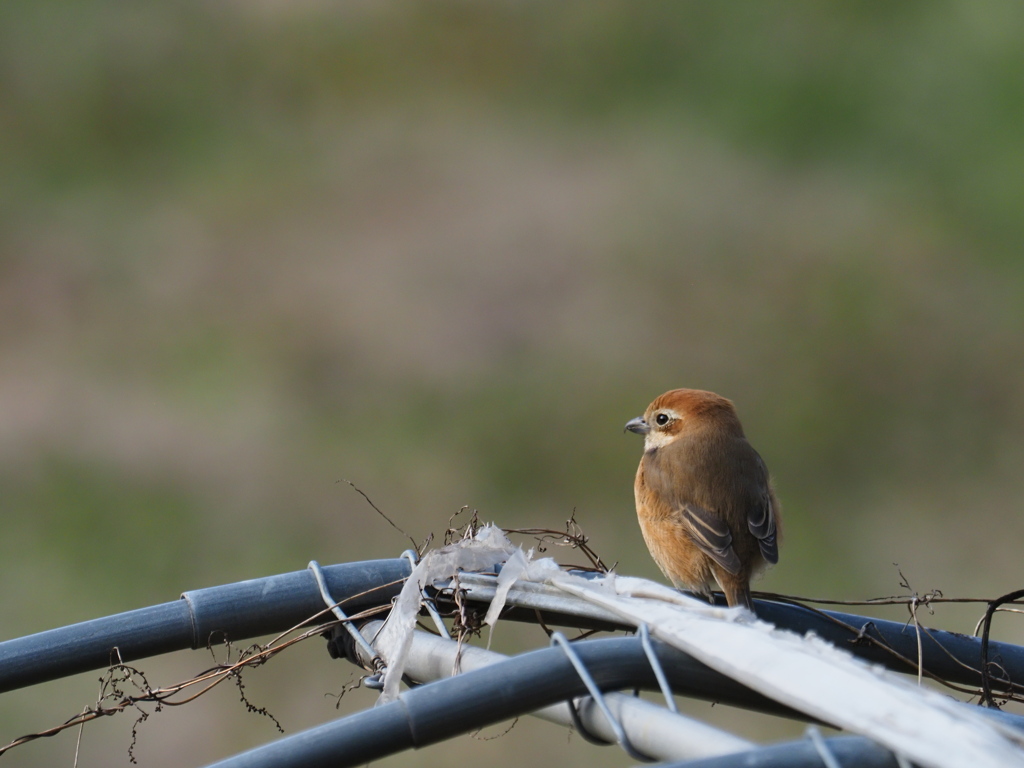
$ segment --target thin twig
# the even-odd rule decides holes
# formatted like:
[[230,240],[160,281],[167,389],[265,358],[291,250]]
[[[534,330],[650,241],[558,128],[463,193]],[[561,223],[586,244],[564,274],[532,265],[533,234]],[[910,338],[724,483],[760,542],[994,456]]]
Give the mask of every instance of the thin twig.
[[[994,612],[1002,612],[1024,614],[1024,610],[1013,608],[1005,607],[1005,604],[996,608]],[[974,633],[973,631],[974,636],[978,636],[985,621],[985,613],[979,619],[975,626]]]
[[[76,742],[73,764],[73,768],[77,768],[80,754],[80,748],[84,731],[85,723],[84,721],[80,724]],[[82,714],[85,714],[86,710],[84,708]]]
[[605,565],[601,558],[589,545],[589,538],[575,519],[575,509],[566,524],[563,531],[541,528],[504,529],[506,533],[532,536],[538,543],[538,552],[545,552],[548,545],[567,547],[578,550],[584,554],[590,562],[591,566],[567,566],[576,570],[593,571],[605,573],[612,569]]
[[[923,682],[923,647],[921,626],[917,616],[917,609],[918,605],[921,601],[916,591],[913,590],[908,580],[897,564],[897,570],[900,577],[900,585],[910,593],[909,600],[907,605],[910,616],[910,621],[914,623],[917,648],[917,672],[918,686],[920,687]],[[927,598],[934,594],[941,597],[941,593],[936,590],[926,596],[926,606],[927,604]]]
[[989,707],[998,708],[993,697],[991,687],[991,679],[989,655],[989,639],[992,619],[994,614],[1001,605],[1024,597],[1024,590],[1016,590],[992,601],[987,608],[983,622],[983,629],[981,651],[982,681],[982,704]]
[[[883,605],[905,605],[908,600],[907,596],[896,595],[884,597],[872,598],[865,600],[841,600],[809,597],[769,592],[753,592],[752,594],[767,600],[782,599],[797,601],[801,603],[809,603],[825,605],[868,606]],[[930,603],[970,603],[987,604],[991,602],[991,598],[958,598],[934,597],[929,600]],[[1009,605],[1024,605],[1024,600],[1016,600],[1005,603]]]
[[372,501],[368,495],[351,481],[343,478],[340,482],[346,483],[362,496],[377,513],[382,517],[396,530],[404,536],[408,538],[417,554],[422,554],[414,538],[407,533],[392,520]]

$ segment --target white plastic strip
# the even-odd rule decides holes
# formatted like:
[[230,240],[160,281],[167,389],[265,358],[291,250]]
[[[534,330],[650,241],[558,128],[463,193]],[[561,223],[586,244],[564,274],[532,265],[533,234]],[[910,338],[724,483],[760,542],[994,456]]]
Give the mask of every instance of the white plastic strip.
[[406,657],[418,616],[423,587],[438,580],[452,578],[461,570],[486,571],[507,560],[516,551],[502,531],[493,525],[481,528],[474,539],[456,542],[446,547],[427,553],[411,572],[375,642],[375,646],[387,664],[382,692],[377,704],[389,702],[397,698]]
[[917,764],[931,768],[1018,768],[1024,764],[1024,736],[934,691],[918,687],[877,666],[871,666],[811,634],[802,637],[758,620],[745,610],[709,606],[656,583],[638,579],[611,576],[596,582],[559,572],[547,580],[564,591],[612,611],[636,626],[645,621],[655,637],[684,651],[718,671],[779,702],[826,722],[872,739]]

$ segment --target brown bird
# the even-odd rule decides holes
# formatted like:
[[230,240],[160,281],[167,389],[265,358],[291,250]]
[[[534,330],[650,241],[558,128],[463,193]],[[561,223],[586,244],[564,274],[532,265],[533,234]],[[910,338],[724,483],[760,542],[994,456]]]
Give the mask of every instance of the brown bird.
[[779,508],[765,463],[747,440],[732,402],[712,392],[678,388],[662,394],[649,405],[643,416],[630,420],[624,428],[645,436],[644,452],[634,482],[637,512],[644,539],[655,562],[677,588],[687,588],[709,596],[713,580],[721,586],[729,606],[741,605],[753,610],[749,587],[750,578],[768,564],[778,562]]

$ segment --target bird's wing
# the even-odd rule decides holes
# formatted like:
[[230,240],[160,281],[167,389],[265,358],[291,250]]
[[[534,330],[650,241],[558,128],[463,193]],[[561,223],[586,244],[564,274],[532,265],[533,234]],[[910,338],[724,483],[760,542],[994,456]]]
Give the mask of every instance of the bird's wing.
[[767,562],[773,564],[778,562],[778,546],[774,512],[771,494],[768,485],[768,471],[758,455],[757,462],[763,478],[761,489],[754,503],[748,509],[747,521],[750,532],[757,538],[762,555]]
[[732,545],[732,535],[725,520],[712,514],[705,509],[691,502],[682,504],[680,511],[694,542],[698,548],[713,559],[721,567],[733,575],[737,575],[741,569],[741,563]]

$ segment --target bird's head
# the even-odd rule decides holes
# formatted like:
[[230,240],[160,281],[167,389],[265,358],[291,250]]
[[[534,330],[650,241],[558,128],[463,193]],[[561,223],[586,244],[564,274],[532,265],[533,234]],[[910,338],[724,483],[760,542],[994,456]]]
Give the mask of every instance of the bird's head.
[[743,431],[732,402],[712,392],[690,389],[675,389],[660,395],[648,407],[643,416],[632,419],[625,426],[626,430],[645,435],[645,450],[657,449],[674,441],[683,435],[711,429],[742,437]]

